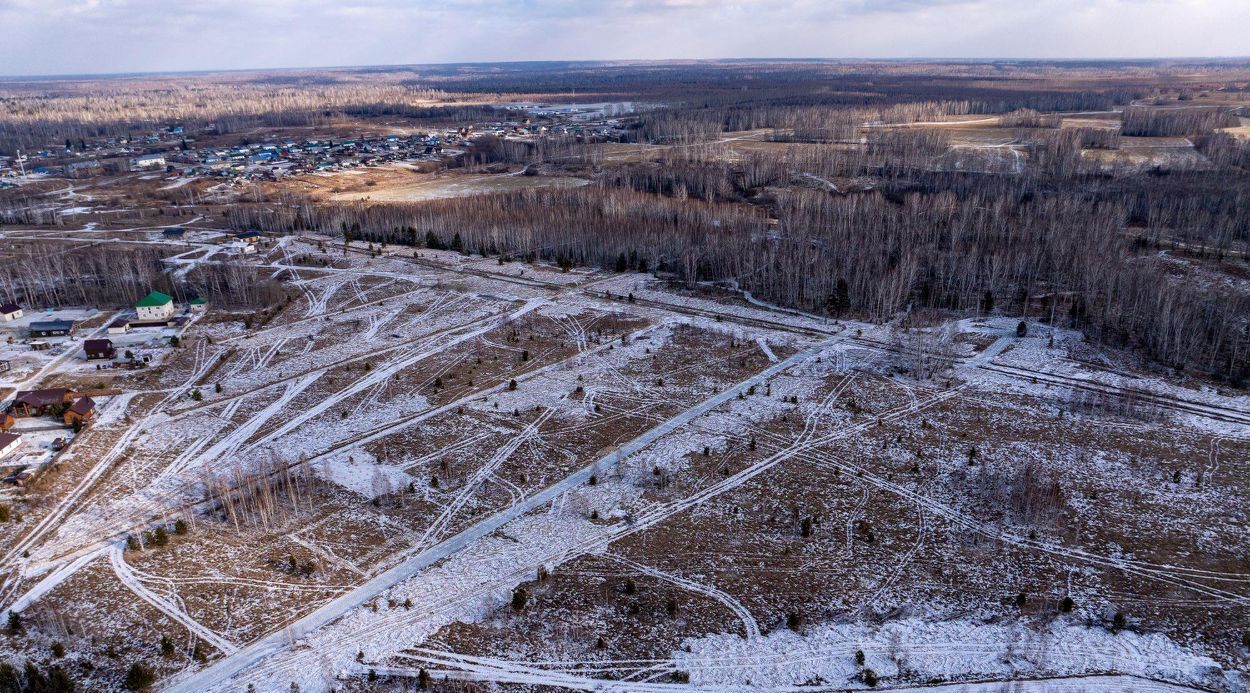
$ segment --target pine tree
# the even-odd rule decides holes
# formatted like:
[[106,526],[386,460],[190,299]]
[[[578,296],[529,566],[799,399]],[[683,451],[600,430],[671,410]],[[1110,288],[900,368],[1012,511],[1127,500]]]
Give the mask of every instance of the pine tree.
[[155,676],[151,670],[140,662],[135,662],[129,668],[127,672],[124,684],[126,690],[133,691],[144,691],[150,688],[155,681]]
[[0,662],[0,693],[20,693],[22,689],[21,679],[16,668],[8,662]]

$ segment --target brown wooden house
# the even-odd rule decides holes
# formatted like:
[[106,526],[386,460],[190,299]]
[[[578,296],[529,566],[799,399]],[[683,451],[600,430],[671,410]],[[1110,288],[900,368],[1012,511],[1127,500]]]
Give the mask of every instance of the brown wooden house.
[[83,397],[76,400],[63,414],[63,420],[66,426],[83,425],[95,415],[95,402],[89,397]]
[[55,388],[42,390],[22,391],[17,392],[14,402],[8,409],[8,413],[16,417],[40,416],[52,412],[60,413],[72,403],[74,395],[72,390],[65,388]]
[[106,359],[112,359],[116,355],[116,351],[110,339],[89,339],[84,341],[84,350],[87,360]]

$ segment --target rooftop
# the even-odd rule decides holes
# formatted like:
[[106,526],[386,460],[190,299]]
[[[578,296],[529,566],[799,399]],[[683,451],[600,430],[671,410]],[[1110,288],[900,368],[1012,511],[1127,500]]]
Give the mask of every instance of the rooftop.
[[160,307],[173,301],[172,297],[159,291],[152,291],[145,297],[136,304],[136,307]]

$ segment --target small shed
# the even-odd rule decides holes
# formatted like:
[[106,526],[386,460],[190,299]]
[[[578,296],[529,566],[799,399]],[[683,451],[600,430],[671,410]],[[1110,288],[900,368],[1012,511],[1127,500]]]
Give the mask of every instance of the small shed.
[[24,314],[23,310],[18,304],[10,302],[0,305],[0,319],[7,322],[21,318]]
[[21,443],[21,437],[15,434],[5,432],[0,434],[0,457],[5,457],[20,447]]
[[108,325],[107,330],[108,334],[125,334],[129,332],[130,326],[129,321],[119,318]]

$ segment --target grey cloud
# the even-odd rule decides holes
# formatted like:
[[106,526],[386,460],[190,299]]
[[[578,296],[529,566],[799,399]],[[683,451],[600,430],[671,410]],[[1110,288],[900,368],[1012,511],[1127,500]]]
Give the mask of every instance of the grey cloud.
[[1237,0],[739,0],[0,0],[0,21],[8,44],[0,61],[0,74],[38,74],[360,64],[549,59],[637,59],[740,57],[1118,57],[1237,55],[1250,51],[1241,33],[1250,22],[1250,3]]

